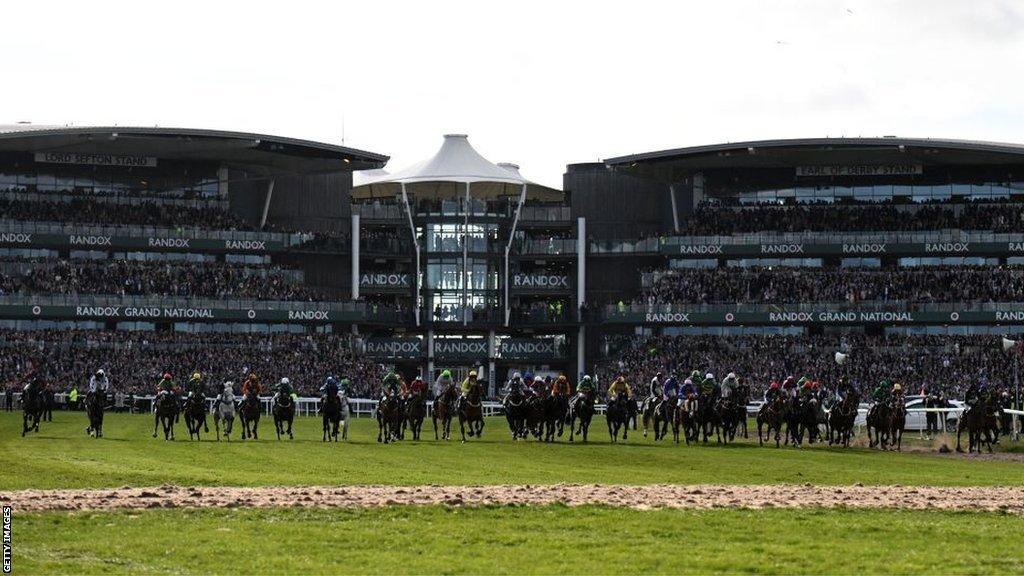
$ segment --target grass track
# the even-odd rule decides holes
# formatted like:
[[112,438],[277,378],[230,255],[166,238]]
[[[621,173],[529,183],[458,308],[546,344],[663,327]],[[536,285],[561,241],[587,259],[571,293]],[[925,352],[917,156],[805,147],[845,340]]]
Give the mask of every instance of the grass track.
[[854,510],[657,510],[641,512],[620,508],[544,506],[464,509],[443,507],[399,507],[368,509],[283,509],[171,510],[85,514],[47,513],[15,516],[14,568],[16,573],[342,573],[695,573],[916,573],[1011,574],[1024,572],[1024,517],[1005,514]]
[[724,446],[689,446],[654,442],[637,434],[624,444],[609,446],[602,420],[595,420],[590,445],[544,444],[533,441],[512,443],[503,420],[490,419],[482,439],[465,443],[428,440],[384,446],[375,443],[376,425],[368,419],[354,420],[351,443],[321,444],[318,419],[297,419],[296,441],[274,441],[272,421],[262,420],[260,442],[183,441],[184,425],[178,427],[178,442],[151,439],[152,421],[148,415],[108,415],[106,437],[98,441],[84,436],[85,414],[60,412],[53,423],[43,423],[41,434],[20,438],[20,413],[0,413],[0,489],[105,487],[173,484],[258,486],[263,485],[419,484],[592,483],[684,483],[770,484],[774,483],[948,485],[1024,485],[1024,463],[951,457],[925,453],[885,453],[856,448],[847,450],[818,447],[799,449],[757,448],[756,441]]

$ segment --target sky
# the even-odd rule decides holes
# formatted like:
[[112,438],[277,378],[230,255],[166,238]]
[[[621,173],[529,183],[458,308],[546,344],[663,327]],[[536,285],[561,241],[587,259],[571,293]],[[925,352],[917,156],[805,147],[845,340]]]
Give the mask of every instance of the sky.
[[89,2],[0,2],[0,123],[189,127],[248,131],[336,143],[392,156],[387,169],[397,170],[433,154],[445,133],[468,133],[475,148],[491,161],[519,163],[526,177],[559,188],[566,164],[669,148],[767,138],[890,135],[1024,142],[1024,1],[975,0],[651,1],[498,1],[230,2],[206,1]]

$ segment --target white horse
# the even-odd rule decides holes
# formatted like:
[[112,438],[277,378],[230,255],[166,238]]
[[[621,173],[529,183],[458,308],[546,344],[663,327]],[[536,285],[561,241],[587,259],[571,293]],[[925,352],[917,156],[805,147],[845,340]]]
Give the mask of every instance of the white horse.
[[347,441],[348,437],[349,423],[350,415],[349,398],[346,391],[341,391],[338,396],[340,401],[340,416],[342,423],[342,439]]
[[230,434],[232,430],[235,417],[235,399],[232,382],[225,382],[222,393],[216,397],[213,410],[215,427],[218,441],[220,440],[220,423],[223,419],[224,425],[224,436],[230,442]]

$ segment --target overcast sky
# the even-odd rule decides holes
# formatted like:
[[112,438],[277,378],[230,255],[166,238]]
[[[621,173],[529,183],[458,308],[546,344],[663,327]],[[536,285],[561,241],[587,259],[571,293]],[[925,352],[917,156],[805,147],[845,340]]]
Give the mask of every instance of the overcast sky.
[[971,0],[752,2],[530,1],[302,2],[71,2],[47,1],[0,3],[0,123],[169,126],[242,130],[341,143],[390,155],[389,170],[399,169],[433,153],[445,132],[464,132],[489,160],[519,162],[525,176],[560,188],[564,165],[632,153],[701,144],[776,137],[886,135],[968,138],[1024,142],[1024,2]]

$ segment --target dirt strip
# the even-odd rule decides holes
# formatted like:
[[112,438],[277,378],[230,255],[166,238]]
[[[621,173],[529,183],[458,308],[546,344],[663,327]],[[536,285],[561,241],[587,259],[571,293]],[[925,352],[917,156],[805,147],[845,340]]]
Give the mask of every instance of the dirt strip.
[[32,490],[0,492],[0,503],[12,506],[15,512],[58,510],[110,510],[115,509],[302,506],[311,507],[368,507],[402,505],[445,505],[456,506],[565,504],[571,506],[594,504],[647,509],[659,507],[701,509],[725,507],[749,508],[796,507],[840,507],[1003,511],[1024,514],[1024,487],[815,486],[807,484],[743,486],[725,485],[533,485],[493,486],[418,486],[404,487],[382,486],[312,487],[186,487],[176,486],[83,490]]

